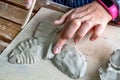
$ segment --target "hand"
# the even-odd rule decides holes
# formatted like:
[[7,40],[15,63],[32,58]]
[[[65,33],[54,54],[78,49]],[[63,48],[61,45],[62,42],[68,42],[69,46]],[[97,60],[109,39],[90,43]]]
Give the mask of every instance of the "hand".
[[32,0],[25,0],[26,2],[26,8],[29,9],[30,8],[32,4]]
[[57,25],[64,25],[64,27],[62,31],[60,33],[58,40],[53,49],[53,52],[56,54],[60,52],[63,46],[66,42],[68,40],[72,38],[73,36],[74,38],[74,42],[77,43],[92,29],[92,34],[90,38],[91,42],[92,41],[96,40],[99,36],[101,36],[105,29],[107,24],[111,19],[112,21],[112,17],[110,15],[98,2],[95,1],[91,3],[86,5],[85,6],[70,10],[70,11],[63,15],[60,19],[55,21],[54,23]]

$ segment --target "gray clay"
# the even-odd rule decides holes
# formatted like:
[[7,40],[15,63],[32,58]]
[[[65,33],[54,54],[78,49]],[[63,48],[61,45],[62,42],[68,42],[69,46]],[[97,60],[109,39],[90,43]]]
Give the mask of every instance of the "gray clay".
[[[43,50],[44,42],[47,40],[45,39],[49,37],[47,36],[51,36],[50,33],[52,33],[52,32],[55,27],[52,27],[54,26],[50,23],[45,22],[41,23],[40,23],[36,28],[33,34],[33,36],[34,38],[26,40],[17,45],[14,49],[10,54],[8,57],[8,61],[13,64],[29,64],[37,62],[40,60],[42,53],[43,55]],[[46,45],[45,47],[47,47]]]
[[[33,39],[29,39],[25,41],[24,41],[17,45],[15,49],[12,51],[8,57],[9,59],[7,60],[11,63],[16,64],[28,64],[37,62],[41,59],[46,59],[51,60],[51,61],[55,67],[56,67],[62,72],[68,76],[73,79],[77,79],[81,77],[85,76],[86,71],[87,67],[87,63],[82,53],[78,52],[74,47],[71,47],[67,45],[65,45],[61,52],[58,54],[57,55],[53,54],[52,50],[55,42],[56,42],[57,36],[58,32],[59,34],[60,29],[58,28],[53,27],[51,24],[45,23],[41,23],[36,29],[36,30],[33,35],[34,38]],[[44,35],[43,33],[44,30]],[[51,28],[53,29],[50,29]]]
[[24,41],[19,44],[18,45],[11,53],[8,58],[9,58],[8,61],[13,64],[28,64],[38,62],[40,57],[39,55],[40,55],[42,45],[41,47],[40,43],[38,46],[38,40],[36,39],[29,39],[25,41]]
[[87,63],[84,57],[81,53],[76,51],[74,47],[71,47],[67,45],[65,46],[64,47],[60,53],[56,55],[54,54],[53,54],[52,50],[55,42],[56,42],[57,37],[57,33],[61,30],[57,28],[55,29],[54,29],[52,33],[50,35],[45,43],[43,58],[46,59],[50,59],[53,64],[54,65],[61,71],[65,74],[69,76],[70,78],[77,79],[81,77],[85,76],[87,65]]
[[69,77],[73,79],[77,79],[81,77],[85,76],[87,67],[87,63],[84,57],[81,53],[76,51],[74,47],[72,47],[65,45],[61,52],[53,57],[51,60],[54,65],[61,71],[65,74],[69,76]]
[[34,37],[39,39],[40,37],[40,39],[42,38],[46,38],[51,35],[49,34],[54,31],[53,30],[57,27],[53,26],[53,25],[54,24],[46,22],[41,22],[36,28],[34,31],[33,36]]
[[120,49],[119,49],[115,51],[114,51],[112,55],[111,56],[109,61],[110,61],[108,64],[108,68],[105,70],[101,68],[100,71],[101,75],[100,73],[101,80],[120,80]]
[[[117,65],[116,66],[117,68],[117,66],[120,67],[120,49],[119,49],[115,51],[114,51],[110,59],[110,63],[112,63],[112,65]],[[115,67],[115,66],[114,66],[114,67]]]

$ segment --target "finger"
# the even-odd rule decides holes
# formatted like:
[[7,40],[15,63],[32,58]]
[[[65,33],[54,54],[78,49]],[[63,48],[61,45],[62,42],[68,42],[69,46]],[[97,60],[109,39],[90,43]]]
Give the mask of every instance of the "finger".
[[91,42],[92,41],[96,40],[99,36],[101,36],[104,31],[107,24],[103,25],[97,25],[95,28],[95,30],[90,38]]
[[60,53],[62,48],[64,45],[66,41],[65,39],[59,38],[53,49],[53,53],[56,54]]
[[63,27],[65,28],[60,32],[60,34],[59,38],[56,44],[53,49],[53,53],[57,54],[58,53],[60,52],[63,46],[68,39],[72,38],[72,37],[78,29],[81,24],[81,21],[80,23],[77,19],[72,22],[70,23],[72,24],[69,23],[65,25],[67,27]]
[[30,8],[32,4],[32,0],[26,0],[26,8],[29,9]]
[[81,21],[78,19],[76,19],[72,21],[67,23],[68,24],[65,24],[64,28],[61,33],[62,33],[61,36],[61,38],[66,39],[66,40],[71,39],[76,32],[79,28],[81,24]]
[[[89,16],[91,16],[92,15],[92,12],[87,10],[83,10],[82,12],[76,13],[71,13],[68,18],[69,22],[70,21],[77,18],[82,18],[88,15]],[[91,15],[90,15],[90,14],[91,14]]]
[[94,25],[90,22],[92,21],[87,21],[83,22],[83,23],[76,33],[74,38],[74,42],[77,43],[84,37],[93,26]]
[[73,10],[71,10],[66,13],[61,17],[60,18],[60,19],[54,21],[55,26],[56,25],[60,25],[64,24],[65,21],[67,17]]

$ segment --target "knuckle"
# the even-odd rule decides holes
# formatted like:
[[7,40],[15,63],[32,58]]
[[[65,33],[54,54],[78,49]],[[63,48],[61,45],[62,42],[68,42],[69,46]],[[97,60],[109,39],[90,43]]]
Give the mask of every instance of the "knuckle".
[[75,14],[71,14],[69,18],[71,19],[71,20],[75,18]]
[[76,26],[79,26],[80,24],[79,20],[76,19],[71,22]]
[[92,22],[90,21],[86,21],[86,25],[91,26],[92,26]]

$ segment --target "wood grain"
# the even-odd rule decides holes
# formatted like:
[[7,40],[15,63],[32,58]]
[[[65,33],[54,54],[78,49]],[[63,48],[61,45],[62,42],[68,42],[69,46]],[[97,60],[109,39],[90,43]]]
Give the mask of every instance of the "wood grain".
[[4,19],[0,18],[0,39],[6,42],[10,43],[18,33],[21,29],[20,25],[16,24]]
[[1,1],[0,2],[0,17],[2,17],[9,20],[18,24],[22,24],[23,23],[27,13],[27,10],[22,9],[14,6]]

